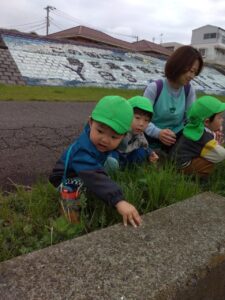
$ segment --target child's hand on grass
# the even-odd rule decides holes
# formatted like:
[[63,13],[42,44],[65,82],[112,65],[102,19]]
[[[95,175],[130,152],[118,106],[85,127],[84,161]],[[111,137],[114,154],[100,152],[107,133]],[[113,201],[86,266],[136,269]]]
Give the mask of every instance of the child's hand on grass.
[[149,156],[148,160],[150,161],[148,162],[155,163],[159,158],[159,156],[153,151]]
[[119,201],[116,205],[116,208],[119,214],[122,215],[123,219],[123,222],[124,226],[127,226],[128,222],[129,223],[134,227],[140,226],[142,221],[138,212],[135,207],[131,204],[124,200],[121,200],[123,201]]

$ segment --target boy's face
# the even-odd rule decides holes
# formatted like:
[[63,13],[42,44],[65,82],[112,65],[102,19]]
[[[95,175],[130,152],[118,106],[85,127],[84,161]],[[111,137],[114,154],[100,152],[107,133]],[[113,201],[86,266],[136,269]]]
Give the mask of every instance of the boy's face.
[[105,152],[113,150],[117,148],[124,136],[117,133],[112,129],[108,126],[96,121],[92,120],[89,121],[90,129],[90,139],[95,146],[96,146],[97,150],[101,152]]
[[150,121],[150,118],[146,115],[144,114],[134,113],[134,116],[131,127],[133,135],[134,134],[139,134],[143,132],[147,127]]
[[223,121],[224,117],[223,119],[224,112],[223,112],[216,114],[213,120],[214,121],[211,121],[208,119],[205,120],[205,126],[211,130],[211,131],[215,131],[220,130],[221,127],[223,123]]

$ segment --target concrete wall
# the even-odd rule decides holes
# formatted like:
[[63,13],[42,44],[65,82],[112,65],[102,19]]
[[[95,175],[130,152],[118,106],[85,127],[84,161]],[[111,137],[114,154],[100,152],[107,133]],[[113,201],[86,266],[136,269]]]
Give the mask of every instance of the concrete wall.
[[[165,61],[148,56],[135,53],[131,53],[115,50],[107,50],[82,46],[74,44],[57,43],[49,40],[8,35],[3,35],[3,39],[9,50],[25,82],[30,85],[52,85],[75,86],[92,86],[126,88],[144,88],[149,80],[154,80],[163,76]],[[213,69],[205,67],[201,75],[196,78],[193,83],[197,90],[213,93],[221,94],[225,93],[225,76]]]
[[225,300],[225,198],[211,193],[204,193],[181,202],[143,216],[143,224],[140,228],[124,227],[120,224],[38,251],[4,262],[0,264],[0,297],[5,300],[15,300],[19,299],[28,300],[40,299],[57,300],[69,299],[82,300],[96,299],[101,300],[147,300]]
[[0,83],[7,84],[12,84],[25,85],[25,81],[24,81],[22,76],[19,71],[16,64],[11,55],[8,49],[1,49],[0,47]]

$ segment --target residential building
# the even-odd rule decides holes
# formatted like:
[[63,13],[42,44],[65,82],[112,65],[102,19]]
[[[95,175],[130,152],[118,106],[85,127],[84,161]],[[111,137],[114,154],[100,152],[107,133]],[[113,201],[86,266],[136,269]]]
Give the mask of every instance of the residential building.
[[205,62],[207,63],[214,64],[225,65],[225,30],[222,28],[216,26],[210,25],[206,25],[199,28],[192,30],[192,34],[191,45],[197,49],[199,50],[202,55]]
[[183,44],[175,42],[167,42],[163,43],[160,43],[160,45],[173,52],[174,51],[178,48],[182,46],[183,46]]

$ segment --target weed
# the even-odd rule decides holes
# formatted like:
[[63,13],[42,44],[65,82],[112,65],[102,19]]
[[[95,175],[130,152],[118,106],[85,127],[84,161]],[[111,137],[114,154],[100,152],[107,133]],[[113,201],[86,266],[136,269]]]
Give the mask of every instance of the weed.
[[[1,261],[64,241],[86,233],[112,225],[121,221],[121,219],[116,210],[106,205],[102,201],[87,193],[81,195],[81,207],[80,224],[75,225],[67,222],[65,218],[59,215],[59,196],[57,191],[48,183],[41,182],[34,185],[30,191],[24,187],[18,186],[16,192],[10,193],[6,196],[0,193],[0,261]],[[215,171],[208,181],[203,184],[196,178],[188,177],[178,173],[173,165],[168,163],[162,166],[154,165],[149,165],[135,166],[109,175],[121,186],[125,196],[125,199],[134,205],[142,215],[159,208],[167,206],[192,196],[204,190],[210,190],[221,195],[225,196],[225,161],[216,167]]]

